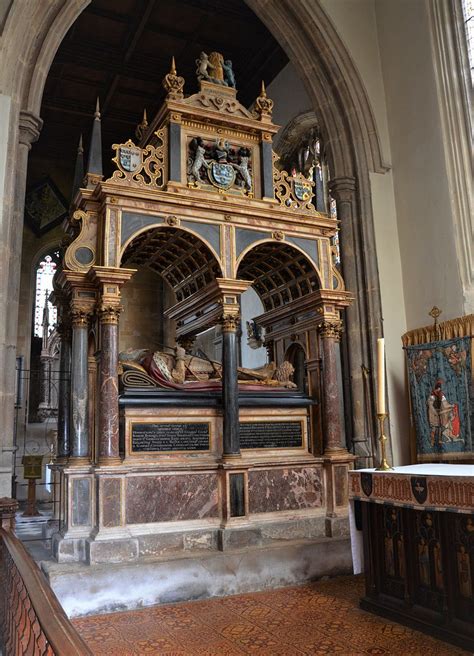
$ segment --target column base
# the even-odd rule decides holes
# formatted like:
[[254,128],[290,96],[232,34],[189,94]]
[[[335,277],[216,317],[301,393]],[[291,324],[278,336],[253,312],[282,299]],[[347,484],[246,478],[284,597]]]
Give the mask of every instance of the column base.
[[98,466],[101,467],[111,467],[120,466],[124,463],[120,457],[114,457],[100,456],[98,462]]
[[69,468],[70,467],[80,467],[89,466],[92,464],[89,456],[85,457],[81,456],[70,456],[67,462]]

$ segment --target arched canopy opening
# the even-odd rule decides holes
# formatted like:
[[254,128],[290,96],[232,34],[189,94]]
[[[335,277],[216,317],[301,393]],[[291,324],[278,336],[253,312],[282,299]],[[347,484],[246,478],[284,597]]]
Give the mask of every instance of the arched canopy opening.
[[319,276],[313,264],[300,250],[286,243],[265,242],[256,246],[246,253],[239,265],[237,275],[238,279],[253,280],[253,287],[261,299],[266,312],[280,307],[318,290],[320,286]]
[[122,258],[122,266],[133,268],[147,267],[161,275],[172,288],[176,296],[177,303],[182,301],[205,287],[216,278],[221,276],[221,268],[215,256],[207,245],[194,234],[180,228],[172,228],[159,226],[142,232],[130,242],[126,248]]

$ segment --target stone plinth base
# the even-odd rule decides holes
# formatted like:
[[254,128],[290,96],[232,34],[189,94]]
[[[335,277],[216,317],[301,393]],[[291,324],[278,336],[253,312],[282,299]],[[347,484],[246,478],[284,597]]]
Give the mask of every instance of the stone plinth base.
[[263,547],[298,540],[312,540],[325,537],[349,537],[348,517],[330,518],[321,515],[314,517],[305,517],[269,522],[256,522],[239,525],[229,525],[224,528],[218,526],[127,536],[98,536],[94,539],[89,537],[64,537],[59,534],[53,535],[53,554],[59,563],[84,562],[90,565],[105,563],[124,563],[146,558],[171,558],[183,555],[191,555],[195,552],[208,552],[223,551],[251,547]]
[[262,547],[249,547],[221,552],[183,556],[156,560],[140,559],[136,562],[111,565],[102,564],[91,567],[84,564],[64,565],[53,563],[44,563],[43,568],[55,593],[69,617],[132,609],[140,607],[249,592],[303,583],[323,577],[352,573],[350,543],[348,539],[320,538],[315,540],[290,541]]

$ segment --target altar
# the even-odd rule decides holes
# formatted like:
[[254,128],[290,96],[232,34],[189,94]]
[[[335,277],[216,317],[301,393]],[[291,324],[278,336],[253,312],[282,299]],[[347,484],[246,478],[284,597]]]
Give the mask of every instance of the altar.
[[[219,53],[203,54],[197,73],[197,92],[187,96],[174,62],[162,83],[167,97],[154,119],[139,124],[135,139],[113,145],[113,174],[104,180],[100,136],[101,116],[97,106],[85,178],[79,173],[71,213],[65,223],[67,245],[55,281],[54,299],[58,309],[62,369],[72,371],[59,393],[57,458],[54,464],[56,517],[61,527],[53,539],[55,557],[61,562],[116,563],[181,551],[216,550],[270,544],[279,540],[327,539],[343,541],[348,551],[348,501],[347,474],[354,460],[344,444],[339,340],[342,330],[341,313],[353,301],[333,260],[332,244],[339,222],[315,203],[314,181],[281,169],[271,143],[279,128],[272,121],[273,104],[263,84],[251,110],[239,103],[231,68],[224,74]],[[266,361],[254,367],[241,366],[242,298],[251,289],[261,308],[248,319],[253,342],[262,345]]]
[[361,608],[407,624],[472,651],[474,647],[474,465],[423,464],[399,467],[385,472],[370,469],[350,472],[351,530],[354,568],[355,573],[365,570],[366,592],[360,602]]

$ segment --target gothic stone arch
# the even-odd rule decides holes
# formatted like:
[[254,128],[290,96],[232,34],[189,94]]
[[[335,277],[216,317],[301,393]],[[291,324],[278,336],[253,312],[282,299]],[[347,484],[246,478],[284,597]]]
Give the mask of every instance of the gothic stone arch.
[[[370,191],[369,171],[385,171],[374,118],[361,80],[342,41],[319,3],[301,0],[297,8],[288,0],[272,3],[262,0],[246,0],[248,4],[270,30],[286,51],[305,84],[321,123],[331,155],[335,176],[332,192],[338,202],[340,219],[348,225],[343,254],[343,265],[347,286],[356,293],[357,300],[347,314],[347,333],[351,346],[348,353],[353,411],[353,440],[363,443],[366,438],[363,417],[363,404],[356,391],[361,388],[361,364],[371,365],[374,361],[374,337],[381,332],[381,309]],[[0,89],[11,99],[6,116],[8,134],[6,159],[9,163],[4,180],[4,195],[0,239],[1,284],[0,299],[3,308],[9,303],[10,310],[0,330],[0,371],[0,408],[4,425],[6,464],[11,453],[14,400],[10,382],[14,373],[22,233],[16,227],[22,224],[24,207],[28,153],[33,142],[37,140],[42,124],[39,114],[45,81],[55,53],[71,25],[88,4],[90,0],[52,0],[48,3],[25,0],[11,5],[0,42],[2,65],[0,69]]]

